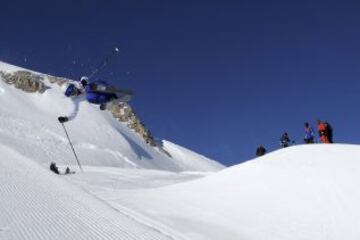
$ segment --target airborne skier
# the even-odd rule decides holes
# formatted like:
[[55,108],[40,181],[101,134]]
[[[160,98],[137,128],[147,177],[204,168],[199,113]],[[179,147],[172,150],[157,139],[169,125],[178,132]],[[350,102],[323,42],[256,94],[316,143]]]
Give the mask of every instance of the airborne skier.
[[66,122],[75,118],[78,112],[80,102],[86,100],[90,103],[100,105],[100,109],[104,110],[110,107],[112,103],[117,102],[128,102],[131,98],[133,94],[131,90],[121,90],[109,85],[103,81],[99,81],[89,82],[89,79],[86,77],[81,77],[80,82],[75,82],[67,84],[65,91],[65,96],[72,98],[74,102],[74,108],[71,113],[67,116],[62,116],[58,117],[59,122],[62,123]]
[[132,98],[133,92],[129,90],[117,89],[116,87],[110,86],[104,81],[99,81],[89,82],[90,77],[91,78],[105,68],[112,59],[119,53],[119,49],[116,47],[102,62],[90,75],[89,78],[84,76],[77,82],[68,83],[65,92],[65,96],[73,98],[74,104],[74,108],[72,112],[67,116],[62,116],[58,117],[59,122],[62,123],[66,122],[75,118],[78,112],[79,108],[79,103],[84,100],[86,100],[90,103],[100,105],[100,109],[104,110],[110,106],[114,102],[127,102]]

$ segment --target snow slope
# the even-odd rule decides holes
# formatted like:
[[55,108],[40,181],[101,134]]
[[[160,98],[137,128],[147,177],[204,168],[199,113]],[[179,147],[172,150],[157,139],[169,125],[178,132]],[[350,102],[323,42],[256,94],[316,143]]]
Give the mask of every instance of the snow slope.
[[61,177],[54,174],[44,169],[33,161],[19,154],[8,147],[0,146],[1,157],[0,166],[0,213],[0,239],[7,240],[40,240],[73,239],[86,240],[113,239],[136,240],[140,239],[169,240],[174,238],[153,227],[114,210],[105,202],[74,186]]
[[[78,116],[72,121],[65,124],[71,137],[78,155],[83,165],[120,167],[125,168],[135,168],[158,169],[173,171],[216,171],[225,167],[220,164],[183,148],[174,146],[169,149],[171,155],[173,150],[176,153],[172,159],[155,148],[145,144],[143,140],[123,123],[116,121],[108,111],[100,111],[98,106],[83,101],[80,105]],[[46,84],[51,88],[41,94],[31,94],[23,92],[0,80],[0,135],[0,143],[15,149],[22,154],[47,166],[52,160],[60,164],[75,164],[74,158],[70,149],[62,127],[57,121],[57,117],[70,114],[75,104],[70,99],[65,97],[63,93],[64,89],[55,84],[51,84],[45,80]],[[0,62],[0,71],[9,73],[24,69]]]
[[[114,120],[108,112],[99,111],[98,106],[82,103],[76,120],[66,124],[84,168],[85,173],[69,175],[55,175],[47,169],[50,161],[65,165],[75,165],[74,160],[63,131],[56,118],[73,108],[73,103],[63,96],[60,86],[48,84],[51,88],[42,94],[28,94],[0,81],[0,200],[0,239],[10,240],[67,239],[138,239],[155,240],[159,239],[186,240],[235,240],[239,239],[274,240],[329,240],[336,239],[360,240],[360,191],[358,185],[360,178],[360,147],[355,145],[324,145],[318,144],[290,147],[221,171],[223,166],[198,154],[170,142],[163,141],[163,146],[174,158],[169,158],[157,149],[148,145],[125,125]],[[16,71],[20,68],[0,62],[0,71]]]
[[299,146],[283,149],[237,166],[232,167],[215,174],[195,180],[165,186],[153,187],[140,186],[136,189],[127,189],[120,186],[109,186],[103,182],[102,187],[94,188],[88,186],[85,179],[73,180],[82,187],[88,189],[100,198],[122,211],[136,212],[146,218],[163,224],[170,228],[182,233],[185,238],[195,240],[231,240],[235,239],[288,240],[310,240],[314,239],[321,240],[340,239],[355,240],[360,239],[360,192],[359,188],[360,174],[360,147],[353,145],[317,145]]
[[[109,203],[91,193],[90,188],[102,188],[112,182],[114,186],[122,182],[122,188],[131,188],[139,185],[150,186],[162,186],[191,180],[224,168],[221,164],[179,146],[174,145],[166,151],[175,153],[171,159],[157,148],[152,147],[123,123],[116,121],[109,112],[99,110],[98,106],[82,102],[77,118],[65,124],[86,173],[70,175],[56,175],[48,170],[49,162],[55,162],[59,165],[68,165],[74,170],[79,171],[62,127],[56,117],[69,114],[74,109],[74,102],[64,96],[62,87],[48,81],[47,76],[43,74],[45,83],[50,88],[43,93],[26,93],[0,80],[0,197],[0,239],[11,240],[70,239],[183,239],[181,235],[174,230],[162,226],[153,221],[144,219],[112,207]],[[11,73],[24,69],[0,62],[0,72]],[[89,183],[88,187],[77,187],[76,181]],[[123,173],[124,177],[119,182],[112,179],[113,176],[118,176]],[[180,173],[184,171],[194,173]]]

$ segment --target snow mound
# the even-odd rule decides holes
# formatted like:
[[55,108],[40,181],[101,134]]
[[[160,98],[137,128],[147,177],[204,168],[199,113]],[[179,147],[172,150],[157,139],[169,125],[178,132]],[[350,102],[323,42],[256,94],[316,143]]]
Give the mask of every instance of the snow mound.
[[190,239],[202,240],[235,239],[291,240],[315,239],[319,240],[338,239],[356,240],[360,238],[360,192],[358,184],[360,180],[360,147],[353,145],[317,145],[297,146],[280,150],[200,179],[168,186],[138,191],[121,191],[122,198],[111,195],[109,202],[116,206],[125,206],[143,214],[152,219],[159,221],[184,234]]
[[[108,111],[100,111],[99,106],[83,102],[80,106],[78,115],[74,120],[65,124],[81,162],[84,165],[118,167],[124,168],[157,169],[172,171],[216,171],[225,167],[190,151],[173,145],[168,152],[175,157],[171,158],[157,149],[148,145],[124,123],[121,123],[114,119]],[[72,100],[64,96],[62,88],[56,84],[51,84],[47,75],[42,75],[48,88],[43,94],[37,93],[25,93],[6,83],[0,79],[0,99],[2,103],[0,107],[0,143],[16,150],[20,153],[46,166],[53,160],[58,164],[71,165],[76,164],[62,127],[57,121],[57,117],[69,114],[74,107]],[[0,62],[0,72],[11,73],[21,70],[28,70]],[[35,74],[41,73],[31,72]]]

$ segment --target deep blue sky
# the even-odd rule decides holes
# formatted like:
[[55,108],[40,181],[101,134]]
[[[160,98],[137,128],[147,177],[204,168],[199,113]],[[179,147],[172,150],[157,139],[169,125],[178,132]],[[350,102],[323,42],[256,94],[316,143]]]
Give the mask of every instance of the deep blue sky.
[[0,60],[47,73],[73,78],[90,73],[93,67],[116,46],[121,50],[119,57],[102,73],[97,76],[118,86],[132,89],[137,93],[131,104],[155,136],[175,142],[228,165],[236,164],[253,157],[257,144],[263,144],[269,151],[278,148],[280,134],[286,130],[298,143],[302,142],[304,121],[315,122],[318,118],[328,120],[334,126],[335,142],[360,143],[359,113],[360,91],[360,1],[272,1],[264,0],[234,1],[135,1],[57,1],[2,1],[0,19]]

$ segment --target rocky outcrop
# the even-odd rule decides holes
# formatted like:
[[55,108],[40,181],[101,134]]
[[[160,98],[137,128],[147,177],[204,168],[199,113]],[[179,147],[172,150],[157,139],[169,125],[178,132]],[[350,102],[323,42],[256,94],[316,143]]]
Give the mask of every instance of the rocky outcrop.
[[132,107],[127,103],[113,103],[110,110],[112,114],[118,121],[127,123],[127,126],[132,129],[144,139],[146,143],[150,144],[152,146],[157,146],[157,145],[152,135],[148,129],[145,126],[138,118],[133,111]]
[[8,84],[13,85],[17,88],[25,92],[32,93],[37,92],[42,93],[46,91],[49,87],[45,85],[45,80],[52,84],[56,84],[61,86],[67,82],[71,81],[70,79],[43,74],[39,74],[33,73],[29,71],[22,70],[11,73],[0,71],[0,76],[3,81]]
[[52,84],[54,84],[54,83],[60,86],[61,86],[67,82],[71,81],[71,80],[66,78],[53,76],[49,75],[46,75],[47,80]]
[[165,150],[161,145],[157,143],[150,131],[145,126],[136,115],[131,107],[128,103],[113,103],[110,109],[111,112],[114,118],[121,122],[127,123],[127,126],[131,129],[135,131],[139,136],[143,138],[146,143],[154,147],[158,147],[159,150],[168,156],[171,157],[170,153]]
[[43,81],[44,79],[43,75],[34,74],[30,72],[26,71],[17,71],[13,73],[10,73],[0,72],[0,75],[5,83],[10,84],[23,91],[29,93],[33,93],[37,92],[41,93],[45,92],[48,88],[44,83]]

